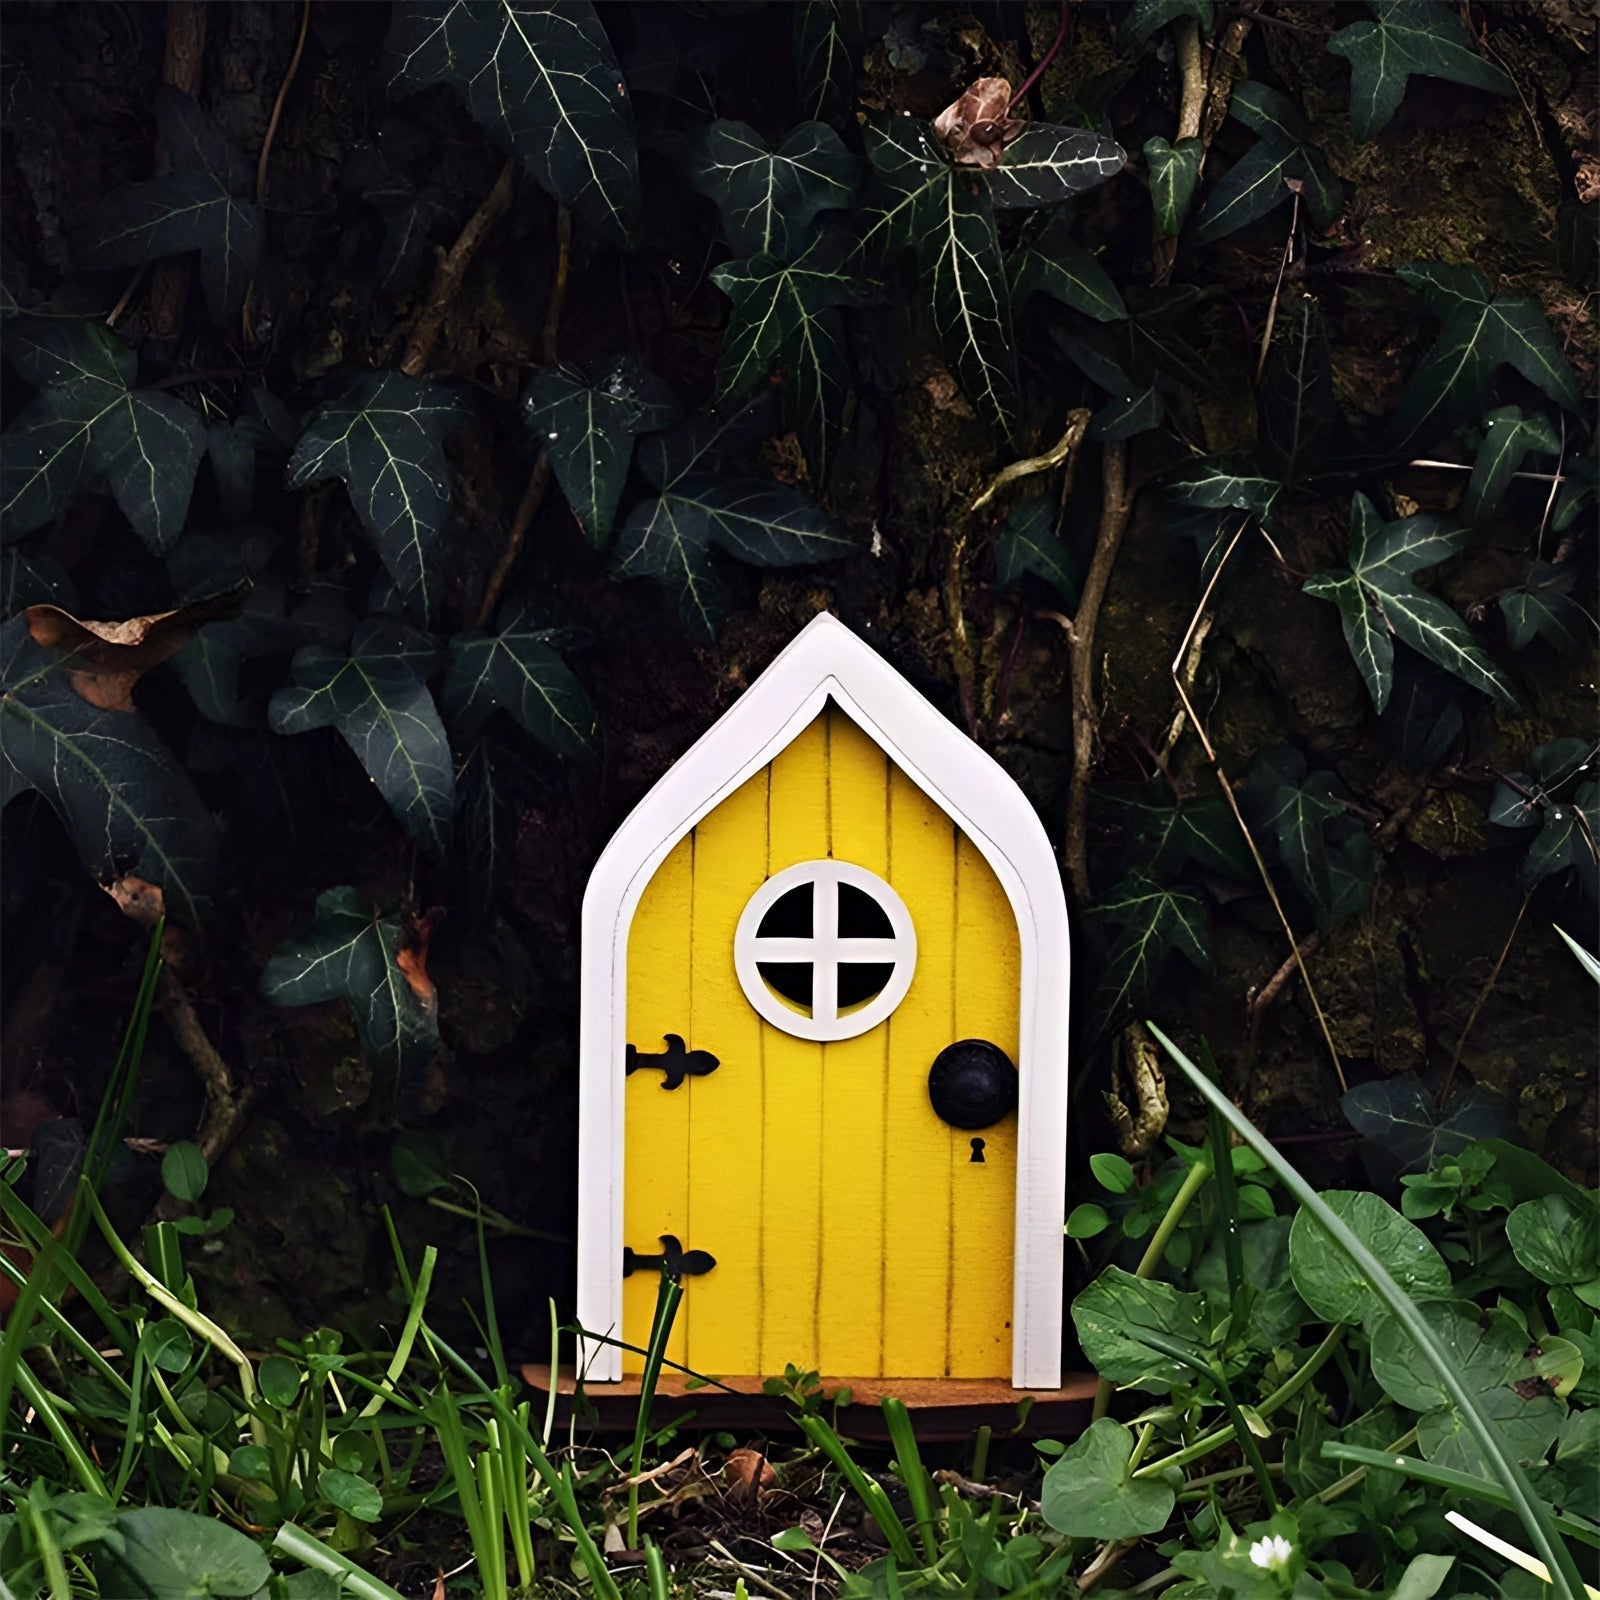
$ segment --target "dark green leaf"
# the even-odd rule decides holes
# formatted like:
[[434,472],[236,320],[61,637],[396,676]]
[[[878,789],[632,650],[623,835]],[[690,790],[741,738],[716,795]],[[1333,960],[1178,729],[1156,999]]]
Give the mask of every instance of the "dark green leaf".
[[559,368],[546,368],[533,379],[523,400],[524,421],[549,452],[552,471],[589,542],[601,548],[609,537],[627,477],[636,435],[671,426],[681,412],[675,396],[663,381],[628,357],[623,357],[598,384],[589,385]]
[[1237,822],[1220,795],[1175,802],[1169,784],[1158,778],[1145,785],[1096,784],[1091,801],[1109,808],[1109,819],[1127,829],[1127,852],[1149,873],[1160,878],[1175,875],[1191,861],[1205,869],[1245,880],[1255,871]]
[[994,545],[997,591],[1009,591],[1025,572],[1030,572],[1054,587],[1069,605],[1077,603],[1078,584],[1069,567],[1066,549],[1054,532],[1056,506],[1048,497],[1021,504],[1012,510]]
[[850,385],[843,326],[836,308],[850,302],[858,292],[858,281],[836,264],[837,253],[823,240],[790,264],[768,254],[716,268],[711,279],[733,302],[719,370],[719,398],[738,398],[766,383],[775,364],[782,363],[785,399],[815,481],[826,481],[832,442],[838,432]]
[[375,1522],[381,1517],[383,1506],[382,1496],[376,1487],[355,1474],[335,1468],[323,1468],[318,1475],[318,1487],[329,1502],[358,1521],[369,1523]]
[[1131,1192],[1136,1185],[1137,1175],[1131,1164],[1125,1157],[1111,1152],[1098,1152],[1090,1157],[1090,1169],[1097,1181],[1112,1194],[1125,1194]]
[[454,635],[450,643],[450,662],[440,698],[444,714],[458,734],[466,738],[479,732],[496,709],[504,709],[527,732],[559,756],[580,757],[591,752],[595,733],[595,716],[585,690],[561,658],[557,646],[561,635],[553,630],[539,628],[524,614],[512,617],[494,633],[470,633]]
[[1338,31],[1326,46],[1331,53],[1345,57],[1351,64],[1351,127],[1358,141],[1371,140],[1386,127],[1401,103],[1409,75],[1421,74],[1506,95],[1514,90],[1508,75],[1478,55],[1470,35],[1453,8],[1442,0],[1372,0],[1376,22],[1357,22]]
[[1159,1479],[1135,1480],[1130,1472],[1134,1438],[1128,1427],[1110,1418],[1100,1418],[1046,1470],[1041,1491],[1041,1513],[1048,1526],[1068,1537],[1100,1540],[1131,1539],[1162,1530],[1172,1513],[1176,1494],[1171,1485]]
[[760,391],[743,400],[719,404],[696,413],[666,431],[642,439],[638,452],[638,465],[645,478],[657,489],[670,488],[676,481],[692,473],[705,473],[770,435],[775,427],[775,413],[770,394]]
[[492,725],[458,752],[456,828],[461,871],[467,882],[470,915],[479,923],[487,915],[498,893],[512,878],[516,838],[525,808],[550,800],[553,790],[544,770],[524,740]]
[[269,442],[261,424],[253,418],[244,417],[232,422],[212,422],[206,428],[207,450],[224,517],[230,523],[242,523],[250,513],[254,495],[256,454],[258,448]]
[[1125,9],[1121,23],[1124,41],[1137,51],[1159,30],[1181,19],[1193,19],[1207,35],[1213,30],[1213,0],[1133,0]]
[[1347,814],[1338,794],[1340,787],[1333,774],[1321,771],[1299,781],[1292,779],[1271,785],[1260,813],[1265,827],[1276,845],[1279,858],[1307,902],[1320,913],[1325,913],[1332,900],[1325,824]]
[[1020,307],[1032,293],[1041,292],[1100,322],[1124,320],[1127,312],[1115,283],[1090,253],[1074,239],[1064,218],[1052,218],[1031,245],[1012,258],[1010,272],[1012,304]]
[[1143,148],[1148,170],[1152,202],[1158,231],[1168,237],[1175,237],[1180,233],[1195,191],[1205,150],[1198,138],[1183,138],[1174,146],[1159,135],[1147,141]]
[[713,546],[754,566],[782,567],[838,558],[857,550],[820,505],[796,491],[761,479],[725,479],[692,473],[673,479],[660,497],[636,507],[625,524],[613,559],[618,576],[650,575],[658,579],[674,599],[685,622],[704,637],[714,638],[726,601],[710,555]]
[[292,666],[295,687],[278,690],[269,704],[269,724],[275,732],[288,735],[334,726],[350,747],[405,830],[441,858],[445,852],[454,806],[453,766],[448,742],[426,679],[437,666],[438,653],[429,637],[396,621],[373,619],[358,628],[348,656],[322,645],[307,645],[296,652]]
[[550,193],[623,247],[630,247],[641,200],[632,107],[611,47],[593,7],[583,0],[404,0],[396,7],[386,43],[392,92],[405,93],[443,82],[460,92],[474,118],[497,143],[517,156],[533,177]]
[[262,1394],[271,1404],[280,1408],[288,1408],[294,1404],[304,1378],[302,1370],[294,1361],[283,1355],[274,1354],[263,1358],[257,1374]]
[[163,1184],[169,1194],[179,1200],[192,1203],[199,1200],[205,1191],[209,1176],[208,1162],[200,1147],[191,1141],[180,1141],[170,1145],[163,1156],[161,1170]]
[[165,1372],[180,1373],[188,1366],[193,1354],[193,1346],[184,1325],[175,1318],[167,1318],[147,1324],[140,1338],[140,1347],[145,1358],[150,1364]]
[[[1450,1272],[1442,1257],[1419,1228],[1377,1195],[1361,1191],[1323,1191],[1321,1198],[1383,1265],[1414,1301],[1448,1296],[1451,1290]],[[1383,1301],[1351,1259],[1307,1210],[1296,1214],[1290,1238],[1290,1266],[1296,1288],[1311,1310],[1326,1322],[1350,1324],[1365,1323],[1383,1313]]]
[[855,61],[863,32],[860,0],[804,0],[792,7],[792,34],[797,86],[802,107],[808,116],[837,119],[849,114],[854,98]]
[[1576,654],[1593,628],[1581,607],[1570,597],[1576,582],[1576,571],[1541,561],[1532,562],[1522,587],[1502,593],[1498,602],[1507,624],[1507,640],[1513,650],[1522,650],[1538,635],[1563,654]]
[[426,620],[438,605],[445,532],[451,505],[450,477],[442,440],[465,416],[458,400],[441,385],[391,372],[361,375],[346,399],[329,402],[318,411],[296,445],[288,465],[288,487],[301,488],[333,477],[342,480],[404,602]]
[[1600,1238],[1597,1234],[1597,1217],[1594,1203],[1578,1204],[1564,1195],[1553,1194],[1526,1201],[1512,1211],[1506,1222],[1506,1235],[1520,1265],[1544,1283],[1559,1285],[1583,1283],[1600,1275]]
[[1468,522],[1476,526],[1493,512],[1528,455],[1559,456],[1562,443],[1548,418],[1538,412],[1526,417],[1518,406],[1506,406],[1490,413],[1484,420],[1483,438],[1476,455],[1471,478],[1461,510]]
[[1120,1387],[1132,1387],[1151,1394],[1167,1394],[1175,1383],[1190,1381],[1189,1368],[1150,1349],[1126,1330],[1149,1329],[1200,1347],[1206,1343],[1201,1295],[1181,1292],[1162,1281],[1141,1279],[1114,1265],[1093,1281],[1072,1303],[1072,1318],[1085,1355],[1101,1377]]
[[1595,838],[1600,835],[1600,785],[1588,783],[1578,788],[1570,800],[1547,803],[1540,812],[1540,829],[1519,868],[1519,881],[1529,891],[1548,876],[1573,868],[1586,883],[1592,885],[1596,882]]
[[1459,1095],[1441,1112],[1432,1095],[1415,1075],[1407,1074],[1358,1085],[1344,1093],[1339,1104],[1354,1130],[1383,1149],[1397,1172],[1425,1172],[1445,1156],[1457,1154],[1471,1142],[1502,1132],[1505,1119],[1485,1092],[1474,1088]]
[[1387,704],[1393,681],[1393,641],[1380,611],[1370,603],[1366,591],[1352,573],[1324,572],[1313,576],[1302,585],[1305,593],[1332,601],[1339,608],[1346,643],[1367,687],[1375,709],[1381,712]]
[[283,943],[268,963],[260,980],[263,996],[278,1006],[293,1007],[340,999],[348,1001],[361,1045],[370,1061],[406,1073],[423,1070],[436,1052],[438,1039],[437,1005],[432,996],[421,997],[395,962],[401,946],[399,921],[377,916],[369,901],[357,889],[339,886],[318,897],[316,920],[306,932]]
[[814,239],[816,218],[822,211],[850,206],[858,179],[858,162],[832,128],[821,122],[803,122],[788,133],[775,151],[747,123],[719,120],[708,124],[695,140],[692,171],[693,185],[718,205],[727,241],[735,256],[768,256],[789,262],[804,252]]
[[1213,509],[1235,509],[1250,512],[1269,526],[1276,502],[1283,489],[1281,481],[1250,470],[1246,465],[1217,456],[1184,470],[1168,481],[1168,496],[1178,504]]
[[238,316],[261,254],[262,226],[260,212],[247,195],[253,174],[188,97],[165,83],[156,90],[155,106],[159,131],[175,169],[169,173],[113,192],[93,207],[72,241],[77,264],[93,268],[130,267],[198,250],[201,281],[212,318],[225,323]]
[[431,1194],[450,1190],[455,1185],[449,1174],[450,1161],[448,1144],[443,1134],[426,1130],[405,1130],[396,1137],[391,1153],[391,1166],[397,1184],[404,1193],[413,1198],[425,1198]]
[[50,521],[87,480],[104,473],[121,510],[154,554],[169,548],[181,531],[207,434],[198,415],[172,394],[128,388],[137,366],[133,356],[110,331],[71,324],[51,329],[27,322],[14,334],[7,353],[20,371],[48,385],[20,411],[7,430],[0,466],[0,515],[5,539],[16,538]]
[[1209,193],[1196,221],[1193,237],[1197,244],[1211,243],[1230,234],[1272,211],[1289,196],[1287,180],[1298,175],[1299,147],[1270,139],[1262,139],[1234,163]]
[[1097,1237],[1110,1226],[1110,1218],[1101,1206],[1091,1203],[1082,1203],[1075,1207],[1069,1215],[1065,1227],[1066,1237],[1078,1239]]
[[29,636],[25,617],[19,616],[0,627],[0,799],[36,788],[60,816],[88,869],[107,884],[131,872],[163,889],[168,912],[191,926],[207,915],[217,847],[215,825],[182,769],[138,712],[106,711],[91,705],[73,690],[63,669],[69,658],[59,650],[37,646]]
[[221,1520],[178,1509],[154,1506],[120,1512],[115,1525],[122,1542],[116,1557],[144,1587],[150,1600],[208,1600],[212,1597],[250,1597],[265,1586],[272,1574],[268,1559],[254,1540]]
[[1303,145],[1310,136],[1310,128],[1303,110],[1293,99],[1268,85],[1254,80],[1247,80],[1236,85],[1228,103],[1228,113],[1258,136],[1293,145]]
[[1114,391],[1108,403],[1097,410],[1085,434],[1086,439],[1096,442],[1106,442],[1128,438],[1158,426],[1164,414],[1164,405],[1153,383],[1141,391],[1132,389],[1119,393]]
[[1111,917],[1119,926],[1103,983],[1103,995],[1098,1010],[1107,1025],[1117,1020],[1148,989],[1170,952],[1180,952],[1197,970],[1212,970],[1208,948],[1209,926],[1205,903],[1190,892],[1159,884],[1141,870],[1129,873],[1088,914]]
[[1031,122],[1019,135],[1005,146],[1003,162],[987,172],[987,182],[992,203],[998,209],[1028,208],[1058,204],[1115,177],[1126,164],[1126,153],[1115,141],[1087,130]]
[[1507,364],[1563,407],[1576,413],[1582,408],[1578,386],[1539,303],[1524,292],[1495,295],[1477,267],[1418,262],[1397,269],[1397,275],[1425,296],[1442,321],[1438,338],[1407,383],[1394,412],[1395,435],[1402,443],[1426,429],[1436,432],[1483,410],[1493,376]]
[[46,556],[29,554],[15,549],[0,550],[0,620],[4,620],[35,604],[52,604],[72,613],[78,612],[79,603],[76,589],[67,573],[58,563]]
[[1265,463],[1290,487],[1323,461],[1332,443],[1339,418],[1333,390],[1332,365],[1320,306],[1315,297],[1304,293],[1280,314],[1261,389],[1259,438]]

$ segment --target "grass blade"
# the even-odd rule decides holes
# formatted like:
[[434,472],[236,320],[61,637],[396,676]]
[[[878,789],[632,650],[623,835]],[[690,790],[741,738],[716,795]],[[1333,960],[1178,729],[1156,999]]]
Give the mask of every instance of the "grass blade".
[[279,1527],[274,1540],[274,1548],[312,1568],[332,1575],[339,1580],[342,1594],[347,1594],[357,1600],[405,1600],[399,1592],[358,1566],[347,1557],[334,1550],[291,1521]]
[[1376,1256],[1310,1186],[1303,1177],[1172,1041],[1152,1024],[1146,1025],[1207,1104],[1218,1109],[1237,1134],[1258,1153],[1287,1189],[1331,1235],[1428,1360],[1495,1475],[1502,1484],[1537,1553],[1551,1571],[1556,1600],[1582,1600],[1583,1584],[1572,1556],[1555,1531],[1549,1508],[1537,1497],[1520,1465],[1508,1454],[1494,1426],[1460,1376],[1450,1356],[1416,1306]]
[[908,1410],[903,1401],[893,1397],[884,1397],[880,1404],[895,1452],[899,1473],[906,1489],[927,1560],[930,1564],[938,1561],[939,1555],[931,1484],[918,1449]]

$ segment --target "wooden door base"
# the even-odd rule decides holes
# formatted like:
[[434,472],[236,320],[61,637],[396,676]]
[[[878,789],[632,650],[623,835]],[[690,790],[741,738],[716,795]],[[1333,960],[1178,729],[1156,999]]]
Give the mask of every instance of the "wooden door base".
[[[941,1379],[823,1378],[822,1392],[830,1398],[843,1388],[851,1391],[851,1404],[839,1412],[838,1426],[855,1439],[880,1440],[888,1437],[878,1402],[890,1396],[900,1399],[913,1413],[919,1439],[962,1439],[984,1424],[1002,1432],[1071,1439],[1088,1427],[1096,1385],[1094,1374],[1069,1374],[1061,1389],[1015,1389],[1004,1379]],[[751,1429],[770,1434],[796,1433],[792,1407],[783,1399],[764,1394],[762,1377],[722,1377],[716,1384],[700,1383],[683,1373],[668,1370],[659,1379],[652,1415],[659,1422],[673,1421],[693,1429]],[[579,1423],[603,1432],[632,1432],[636,1418],[641,1379],[635,1373],[615,1383],[584,1383],[580,1399],[573,1400],[578,1387],[571,1368],[562,1368],[557,1379],[557,1417],[564,1422],[577,1404]],[[549,1364],[527,1364],[521,1370],[525,1380],[541,1397],[550,1394]],[[1031,1400],[1020,1425],[1018,1409]]]

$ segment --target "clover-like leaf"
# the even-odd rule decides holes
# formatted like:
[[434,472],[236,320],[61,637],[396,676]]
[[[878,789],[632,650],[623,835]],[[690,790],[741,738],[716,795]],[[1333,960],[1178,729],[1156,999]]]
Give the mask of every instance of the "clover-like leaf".
[[638,159],[631,103],[605,31],[587,0],[404,0],[396,7],[386,43],[392,93],[410,92],[442,81],[458,91],[483,130],[514,155],[542,186],[621,246],[630,246],[640,204]]
[[174,167],[170,173],[115,191],[95,205],[73,237],[73,256],[79,265],[92,268],[129,267],[197,250],[201,280],[211,317],[222,323],[238,315],[259,260],[263,231],[259,209],[248,197],[253,176],[249,166],[187,95],[165,83],[155,90],[154,108],[158,131]]
[[1461,512],[1468,521],[1476,526],[1495,510],[1514,476],[1529,455],[1558,456],[1562,446],[1556,430],[1544,414],[1526,415],[1515,405],[1491,411],[1484,420],[1482,441],[1478,449]]
[[704,638],[714,638],[726,607],[726,597],[711,556],[713,546],[753,566],[784,567],[840,558],[857,550],[820,505],[797,491],[759,478],[724,478],[693,472],[671,478],[658,498],[637,505],[625,523],[614,554],[614,569],[619,576],[649,575],[660,581],[674,600],[685,622]]
[[1445,602],[1415,586],[1412,576],[1462,550],[1467,535],[1429,512],[1385,525],[1371,501],[1357,492],[1350,508],[1350,569],[1315,574],[1303,584],[1305,592],[1338,604],[1347,641],[1377,711],[1383,711],[1393,682],[1392,649],[1384,630],[1504,705],[1516,706],[1516,697],[1508,680],[1473,638],[1465,623]]
[[1506,1220],[1506,1236],[1519,1263],[1534,1276],[1549,1285],[1567,1285],[1582,1283],[1600,1276],[1600,1218],[1592,1201],[1577,1202],[1563,1194],[1548,1194],[1517,1204]]
[[791,130],[774,151],[754,129],[739,121],[715,120],[695,140],[690,181],[718,205],[727,242],[736,256],[768,256],[790,261],[804,252],[813,240],[817,216],[824,210],[846,208],[853,200],[860,166],[833,128],[822,122],[803,122]]
[[123,514],[153,553],[164,552],[180,534],[206,441],[206,428],[193,410],[170,393],[130,388],[137,359],[110,330],[95,324],[67,323],[55,326],[28,324],[7,336],[7,355],[24,375],[45,385],[6,429],[0,460],[0,531],[6,539],[20,537],[52,519],[87,481],[103,473]]
[[591,752],[596,728],[593,709],[584,688],[559,655],[560,630],[539,627],[525,614],[519,614],[502,624],[496,633],[460,633],[450,641],[450,660],[440,697],[444,715],[461,737],[479,734],[495,710],[504,710],[528,733],[559,756],[580,757]]
[[849,390],[849,374],[843,327],[837,308],[852,301],[859,292],[858,281],[838,263],[837,254],[824,239],[791,264],[772,254],[726,264],[713,272],[713,281],[733,302],[719,370],[719,398],[738,398],[767,381],[774,364],[782,362],[784,395],[792,423],[799,436],[814,480],[826,481],[832,442],[838,431]]
[[442,385],[392,372],[362,374],[345,398],[324,403],[301,436],[288,462],[287,486],[298,489],[333,477],[345,482],[352,501],[404,603],[426,621],[436,608],[451,496],[449,471],[442,440],[464,417],[458,399]]
[[1080,585],[1069,566],[1067,550],[1054,531],[1055,505],[1046,496],[1014,507],[994,544],[997,591],[1004,592],[1013,588],[1025,573],[1031,573],[1053,587],[1069,605],[1076,603]]
[[400,919],[381,916],[358,889],[341,885],[318,896],[315,921],[305,932],[284,942],[268,962],[261,977],[262,996],[280,1007],[295,1007],[340,999],[348,1002],[360,1043],[370,1062],[397,1077],[411,1076],[425,1068],[436,1053],[438,1041],[437,1001],[430,981],[401,965],[403,946]]
[[276,691],[268,708],[269,726],[279,734],[294,734],[333,726],[351,748],[397,819],[411,836],[440,856],[445,853],[455,801],[451,749],[426,679],[437,666],[439,653],[430,637],[402,623],[380,618],[368,621],[357,630],[348,656],[322,645],[307,645],[296,652],[291,667],[296,686]]
[[[1382,1263],[1399,1285],[1415,1300],[1439,1299],[1451,1293],[1451,1274],[1442,1256],[1418,1227],[1378,1195],[1362,1191],[1330,1190],[1320,1196]],[[1297,1212],[1290,1237],[1290,1265],[1296,1288],[1315,1314],[1327,1322],[1349,1324],[1367,1323],[1383,1314],[1384,1302],[1353,1261],[1308,1210]]]
[[1397,276],[1424,295],[1441,320],[1439,336],[1410,378],[1396,405],[1393,421],[1396,436],[1402,443],[1428,427],[1437,432],[1483,410],[1493,376],[1507,364],[1564,408],[1577,413],[1581,408],[1580,391],[1540,304],[1524,291],[1495,294],[1477,267],[1419,262],[1397,269]]
[[85,865],[105,885],[131,873],[161,888],[169,914],[194,925],[209,913],[217,847],[216,827],[185,772],[137,710],[107,710],[92,704],[73,688],[68,673],[72,658],[66,651],[34,643],[25,615],[0,625],[0,803],[29,790],[37,790],[60,816]]
[[611,533],[631,461],[636,435],[672,426],[681,411],[677,398],[666,383],[630,357],[623,357],[592,386],[560,368],[547,368],[532,379],[523,401],[523,420],[548,451],[551,467],[573,513],[592,545],[602,548]]
[[176,1508],[148,1506],[117,1513],[115,1530],[117,1559],[133,1574],[142,1592],[160,1600],[173,1600],[176,1596],[249,1597],[266,1585],[272,1574],[267,1555],[250,1537],[223,1520]]
[[1147,166],[1153,208],[1158,229],[1164,236],[1175,237],[1180,233],[1196,188],[1204,155],[1204,147],[1198,138],[1183,138],[1175,145],[1158,136],[1148,140],[1143,148]]
[[1499,605],[1507,623],[1507,640],[1513,650],[1522,650],[1536,637],[1542,637],[1561,653],[1576,654],[1593,627],[1580,605],[1571,596],[1577,580],[1575,570],[1538,560],[1531,563],[1521,586],[1500,595]]
[[1064,218],[1052,218],[1028,247],[1014,255],[1009,266],[1012,303],[1019,307],[1035,292],[1045,294],[1098,321],[1109,323],[1127,318],[1126,306],[1113,280],[1089,252],[1074,239]]
[[1100,1418],[1046,1470],[1041,1491],[1041,1513],[1046,1524],[1062,1535],[1100,1540],[1132,1539],[1162,1530],[1171,1516],[1175,1502],[1175,1489],[1160,1479],[1134,1479],[1131,1472],[1134,1438],[1127,1426],[1110,1418]]
[[1334,394],[1331,358],[1319,302],[1313,295],[1301,295],[1279,320],[1263,379],[1259,407],[1259,436],[1265,463],[1281,475],[1286,487],[1292,487],[1327,456],[1339,422]]
[[1325,47],[1330,53],[1345,57],[1351,64],[1351,129],[1359,141],[1371,140],[1386,127],[1401,103],[1409,75],[1420,74],[1501,94],[1513,93],[1513,85],[1507,73],[1478,55],[1471,36],[1453,8],[1442,0],[1371,0],[1377,21],[1356,22],[1338,31]]

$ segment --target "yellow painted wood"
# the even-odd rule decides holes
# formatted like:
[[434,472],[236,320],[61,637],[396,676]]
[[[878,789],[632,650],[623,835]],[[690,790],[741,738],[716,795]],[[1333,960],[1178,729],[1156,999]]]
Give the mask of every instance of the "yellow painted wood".
[[954,1039],[955,919],[955,828],[951,821],[898,769],[890,781],[890,882],[907,903],[918,938],[917,970],[908,994],[887,1022],[891,1063],[884,1110],[887,1139],[883,1281],[885,1328],[882,1375],[941,1377],[948,1374],[948,1304],[950,1288],[950,1130],[934,1115],[926,1091],[927,1072],[936,1054]]
[[[832,706],[769,766],[721,804],[669,856],[644,894],[629,937],[628,1040],[649,1054],[670,1031],[719,1057],[718,1071],[667,1092],[657,1071],[635,1072],[626,1085],[625,1239],[637,1252],[654,1252],[664,1231],[718,1258],[714,1272],[689,1279],[668,1356],[710,1374],[781,1374],[785,1365],[871,1377],[1005,1377],[1009,1372],[1016,1118],[983,1133],[985,1162],[971,1163],[970,1134],[946,1128],[926,1096],[927,1072],[939,1050],[962,1037],[986,1037],[1017,1058],[1018,938],[1008,901],[981,855],[863,731]],[[918,936],[918,970],[907,996],[888,1021],[856,1039],[821,1045],[795,1038],[761,1020],[741,994],[732,959],[734,928],[749,897],[773,872],[830,854],[883,876],[907,902]],[[624,1280],[624,1339],[646,1342],[658,1283],[647,1271]],[[624,1371],[639,1372],[643,1359],[625,1354]]]
[[[764,1259],[760,1355],[762,1372],[782,1374],[786,1362],[811,1367],[818,1343],[821,1236],[821,1161],[824,1115],[822,1090],[823,1046],[793,1037],[763,1022],[763,1073],[766,1120],[752,1141],[765,1167],[761,1206]],[[768,876],[799,862],[826,857],[829,852],[828,726],[825,714],[795,739],[770,765]]]
[[690,1096],[689,1217],[694,1246],[711,1251],[719,1263],[711,1273],[688,1280],[683,1306],[693,1308],[688,1344],[689,1364],[705,1374],[757,1372],[763,1300],[762,1198],[766,1181],[755,1133],[764,1125],[763,1023],[744,998],[733,963],[734,936],[740,913],[766,877],[768,772],[764,769],[715,809],[695,830],[693,920],[679,934],[693,940],[691,1047],[709,1050],[721,1063],[712,1075],[689,1079],[679,1092]]
[[[640,1254],[656,1254],[660,1234],[676,1235],[686,1248],[697,1248],[689,1229],[689,1097],[683,1090],[665,1091],[661,1072],[641,1069],[628,1077],[625,1089],[624,1244]],[[628,1041],[646,1054],[661,1051],[666,1033],[686,1034],[690,1021],[692,954],[685,933],[692,919],[694,842],[692,833],[677,845],[646,887],[629,931]],[[659,1286],[659,1274],[640,1270],[623,1279],[623,1340],[641,1347],[647,1343]],[[692,1307],[686,1294],[667,1349],[668,1359],[683,1362]],[[643,1357],[624,1350],[624,1372],[642,1371]]]
[[[958,1290],[951,1297],[949,1371],[956,1376],[992,1375],[1010,1372],[1017,1122],[1014,1112],[998,1125],[975,1134],[955,1133],[951,1143],[952,1253]],[[956,1038],[987,1038],[1017,1063],[1019,1051],[1020,942],[1009,903],[991,868],[968,838],[958,834],[957,857],[955,997]],[[983,1138],[983,1163],[972,1162],[971,1138]]]
[[[881,1369],[883,1326],[882,1278],[886,1134],[884,1106],[889,1060],[887,1027],[880,1026],[852,1039],[828,1043],[823,1048],[822,1226],[818,1350],[809,1366],[822,1372],[878,1375]],[[882,749],[841,711],[832,707],[827,712],[832,855],[888,878],[888,760]]]

